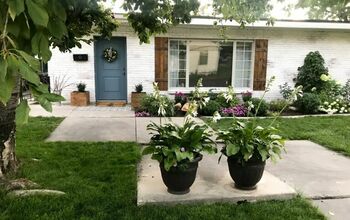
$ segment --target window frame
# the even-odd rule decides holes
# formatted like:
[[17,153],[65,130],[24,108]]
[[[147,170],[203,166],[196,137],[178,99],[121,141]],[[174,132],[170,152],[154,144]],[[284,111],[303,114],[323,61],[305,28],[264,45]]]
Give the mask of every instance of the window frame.
[[[190,50],[189,43],[192,41],[214,41],[219,42],[224,40],[218,39],[202,39],[182,38],[169,38],[168,43],[168,92],[174,92],[179,90],[184,91],[191,91],[195,88],[189,86],[189,72],[190,54],[189,56]],[[252,91],[253,89],[254,72],[255,54],[255,40],[251,39],[252,40],[242,39],[229,39],[225,42],[231,42],[233,45],[232,67],[231,80],[231,84],[235,89],[236,92],[241,92],[249,90]],[[170,72],[170,63],[171,46],[170,48],[171,41],[182,41],[186,43],[186,80],[185,87],[172,87],[170,81],[171,83]],[[249,87],[234,87],[235,77],[236,60],[237,46],[237,42],[248,42],[252,43],[251,64],[251,71]],[[209,90],[213,90],[222,91],[227,87],[202,87],[204,89]]]

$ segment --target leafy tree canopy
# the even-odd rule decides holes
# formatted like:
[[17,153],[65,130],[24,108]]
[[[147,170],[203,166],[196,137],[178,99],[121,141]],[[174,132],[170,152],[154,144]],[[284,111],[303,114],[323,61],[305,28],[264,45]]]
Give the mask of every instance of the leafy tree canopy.
[[309,17],[312,19],[318,19],[337,20],[341,21],[348,22],[350,21],[350,0],[299,0],[298,4],[295,6],[298,8],[303,8],[308,10]]

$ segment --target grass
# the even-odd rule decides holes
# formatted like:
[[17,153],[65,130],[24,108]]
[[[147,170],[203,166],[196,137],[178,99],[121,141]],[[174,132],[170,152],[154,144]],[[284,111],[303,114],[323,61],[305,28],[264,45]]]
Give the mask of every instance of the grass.
[[16,177],[25,177],[39,184],[44,188],[64,191],[66,196],[35,196],[20,198],[9,197],[5,192],[0,190],[0,219],[92,219],[222,219],[326,219],[323,215],[306,200],[300,197],[285,201],[275,201],[252,203],[247,203],[236,205],[227,203],[211,204],[202,204],[167,206],[148,205],[140,207],[136,206],[137,163],[140,158],[140,147],[134,143],[113,142],[103,143],[72,143],[68,142],[54,143],[47,143],[43,141],[62,119],[52,118],[31,118],[29,124],[18,129],[17,142],[17,154],[21,161],[21,168]]
[[[347,156],[350,156],[350,142],[348,141],[350,137],[350,116],[333,116],[331,117],[315,117],[293,118],[279,118],[274,126],[280,129],[281,133],[286,138],[292,140],[310,140],[326,147],[330,149],[341,153]],[[226,128],[230,126],[232,119],[222,119],[217,124],[211,123],[210,125],[215,129],[222,128]],[[258,123],[265,126],[269,125],[271,123],[271,119],[259,119]]]

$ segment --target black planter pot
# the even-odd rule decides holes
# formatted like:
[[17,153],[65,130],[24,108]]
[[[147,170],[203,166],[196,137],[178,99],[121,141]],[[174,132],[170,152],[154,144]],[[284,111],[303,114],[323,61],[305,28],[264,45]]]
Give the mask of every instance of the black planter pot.
[[227,160],[230,174],[231,178],[234,180],[236,188],[247,190],[251,190],[256,188],[256,185],[261,179],[262,178],[265,166],[266,163],[260,160],[253,161],[249,161],[249,159],[243,166],[242,164],[238,162],[237,158],[230,156]]
[[169,171],[166,171],[163,163],[160,163],[160,168],[162,177],[164,184],[167,186],[169,194],[170,193],[179,195],[188,193],[190,191],[190,187],[191,187],[195,180],[199,161],[202,160],[202,156],[200,153],[199,156],[195,158],[192,162],[190,162],[185,170],[180,169],[177,167],[171,167]]

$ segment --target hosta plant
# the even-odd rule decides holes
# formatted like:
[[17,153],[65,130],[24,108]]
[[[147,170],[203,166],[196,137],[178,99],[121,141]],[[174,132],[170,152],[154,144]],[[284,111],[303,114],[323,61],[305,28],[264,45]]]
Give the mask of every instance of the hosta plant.
[[211,138],[212,134],[206,125],[198,125],[191,119],[187,117],[182,127],[173,123],[163,124],[165,125],[159,125],[152,123],[147,126],[147,129],[151,131],[152,136],[148,147],[143,150],[143,154],[151,154],[153,159],[164,165],[165,170],[169,171],[171,167],[178,167],[181,169],[186,169],[187,164],[199,156],[202,152],[213,153],[217,151],[215,143]]
[[223,155],[227,156],[228,167],[231,176],[235,183],[236,187],[243,189],[254,189],[256,185],[261,179],[263,175],[266,160],[270,158],[271,160],[275,161],[280,157],[281,153],[284,149],[284,140],[277,129],[273,127],[274,122],[281,113],[286,108],[288,104],[293,102],[301,92],[302,88],[301,86],[292,91],[287,100],[286,104],[274,118],[270,125],[263,127],[259,125],[256,117],[260,109],[264,102],[264,97],[271,87],[274,77],[268,81],[264,94],[257,102],[247,101],[248,111],[247,116],[254,108],[254,117],[245,121],[239,121],[235,118],[231,126],[225,130],[219,130],[217,140],[222,141],[224,145],[221,151]]
[[230,128],[219,132],[218,138],[224,142],[224,146],[222,149],[222,153],[227,156],[232,156],[236,157],[239,163],[243,165],[249,160],[256,161],[265,161],[270,158],[275,161],[279,158],[281,153],[284,149],[284,139],[279,135],[279,131],[275,128],[271,126],[264,127],[260,126],[254,121],[241,121],[235,120]]

